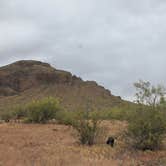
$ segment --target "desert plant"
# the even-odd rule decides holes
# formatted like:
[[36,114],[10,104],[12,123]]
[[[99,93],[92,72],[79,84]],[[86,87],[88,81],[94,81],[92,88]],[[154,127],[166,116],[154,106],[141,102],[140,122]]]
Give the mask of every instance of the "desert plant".
[[12,118],[13,117],[13,113],[9,111],[5,111],[7,112],[2,112],[0,115],[1,120],[4,120],[5,122],[9,122]]
[[133,114],[133,113],[136,108],[136,107],[134,104],[129,107],[122,106],[120,107],[114,107],[110,109],[106,110],[98,111],[91,111],[90,114],[92,116],[97,113],[99,118],[102,120],[126,120],[128,121]]
[[127,133],[129,137],[130,142],[135,148],[143,150],[154,150],[159,148],[161,144],[163,139],[166,132],[166,121],[165,117],[162,112],[154,110],[148,110],[151,108],[145,108],[142,110],[140,110],[134,113],[134,115],[132,121],[131,119],[128,127],[128,131]]
[[135,97],[136,95],[136,101],[138,104],[147,105],[153,107],[159,106],[158,105],[162,102],[160,101],[164,101],[164,97],[166,93],[166,90],[164,86],[163,85],[159,85],[155,86],[150,84],[152,83],[144,81],[141,80],[135,83],[134,84],[134,88],[135,86],[137,93],[136,91]]
[[60,110],[62,111],[58,111],[56,115],[56,120],[57,120],[59,124],[69,125],[73,125],[75,122],[75,120],[79,118],[80,112],[78,111],[74,111]]
[[166,119],[163,112],[159,109],[160,107],[160,103],[163,98],[165,94],[165,89],[161,86],[156,86],[158,87],[153,86],[148,82],[141,81],[139,82],[134,84],[136,88],[137,92],[136,94],[137,100],[138,105],[139,103],[139,107],[137,107],[138,110],[134,112],[133,113],[132,117],[129,121],[128,132],[129,139],[133,146],[136,148],[144,150],[154,150],[159,148],[162,142],[164,136],[166,132]]
[[47,121],[55,118],[56,114],[60,109],[59,102],[56,98],[48,97],[49,98],[45,98],[41,100],[35,101],[31,102],[33,103],[28,104],[27,109],[26,107],[27,113],[27,120],[28,122],[39,123],[46,123]]
[[16,106],[13,110],[12,112],[13,118],[18,119],[24,118],[27,117],[27,111],[25,106],[19,105],[20,106]]
[[73,123],[73,127],[77,130],[81,144],[92,145],[95,143],[95,140],[97,136],[99,129],[99,122],[100,122],[98,117],[96,116],[91,117],[85,112],[81,114],[83,115],[81,116],[80,117],[80,118],[74,121],[76,122]]

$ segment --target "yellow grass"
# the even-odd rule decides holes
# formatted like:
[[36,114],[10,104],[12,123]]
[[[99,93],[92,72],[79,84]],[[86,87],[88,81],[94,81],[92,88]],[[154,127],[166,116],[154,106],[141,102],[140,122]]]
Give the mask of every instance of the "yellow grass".
[[[104,133],[100,140],[100,144],[90,147],[86,146],[82,146],[77,142],[78,140],[75,132],[72,127],[68,126],[53,124],[41,125],[8,123],[10,124],[0,124],[0,166],[65,166],[129,166],[146,165],[150,164],[156,166],[159,164],[165,166],[166,151],[149,152],[131,151],[127,148],[122,139],[120,135],[126,128],[127,125],[126,122],[114,121],[113,122],[103,121],[101,125],[106,128],[108,132]],[[116,143],[114,149],[106,145],[105,144],[106,138],[111,135],[117,137]]]

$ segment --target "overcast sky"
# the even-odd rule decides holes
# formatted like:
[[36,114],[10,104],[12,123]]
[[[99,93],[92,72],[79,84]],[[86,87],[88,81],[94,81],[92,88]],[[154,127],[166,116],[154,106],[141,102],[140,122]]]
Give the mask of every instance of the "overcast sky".
[[139,79],[148,80],[154,83],[159,83],[166,84],[166,1],[164,0],[76,0],[0,0],[0,65],[4,65],[22,59],[35,59],[45,61],[50,63],[57,68],[67,70],[82,77],[85,80],[95,80],[100,84],[111,90],[113,94],[121,96],[126,99],[130,99],[134,94],[134,90],[132,84]]

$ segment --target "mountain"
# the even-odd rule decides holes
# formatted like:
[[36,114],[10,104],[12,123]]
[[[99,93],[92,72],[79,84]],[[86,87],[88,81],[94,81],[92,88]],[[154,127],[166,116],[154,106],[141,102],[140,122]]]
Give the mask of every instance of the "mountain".
[[29,102],[34,99],[38,99],[49,96],[57,97],[61,102],[63,107],[69,110],[78,110],[87,108],[87,106],[92,109],[101,110],[108,109],[126,103],[119,97],[112,95],[110,91],[101,86],[99,86],[96,82],[92,81],[84,81],[80,78],[74,75],[69,72],[55,69],[49,64],[37,61],[27,60],[22,60],[24,61],[19,61],[6,66],[0,67],[0,110],[8,109],[15,106],[19,104],[25,104]]

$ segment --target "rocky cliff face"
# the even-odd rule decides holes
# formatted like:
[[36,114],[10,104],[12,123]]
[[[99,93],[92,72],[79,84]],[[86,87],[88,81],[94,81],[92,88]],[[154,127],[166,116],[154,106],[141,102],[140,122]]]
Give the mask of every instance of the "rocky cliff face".
[[[90,81],[85,82],[81,79],[75,76],[74,76],[69,72],[64,71],[55,69],[48,64],[37,61],[19,61],[9,65],[0,68],[0,95],[14,95],[20,92],[22,92],[33,87],[33,88],[42,85],[47,84],[45,85],[54,84],[62,84],[68,86],[78,86],[84,84],[85,84],[90,87],[102,88],[104,91],[104,88],[98,86],[96,82]],[[105,92],[110,93],[108,90]]]
[[79,80],[77,77],[72,76],[72,74],[68,72],[57,70],[50,66],[49,64],[36,61],[20,61],[4,67],[0,68],[0,95],[13,95],[19,92],[22,92],[33,87],[39,86],[43,84],[72,84]]

